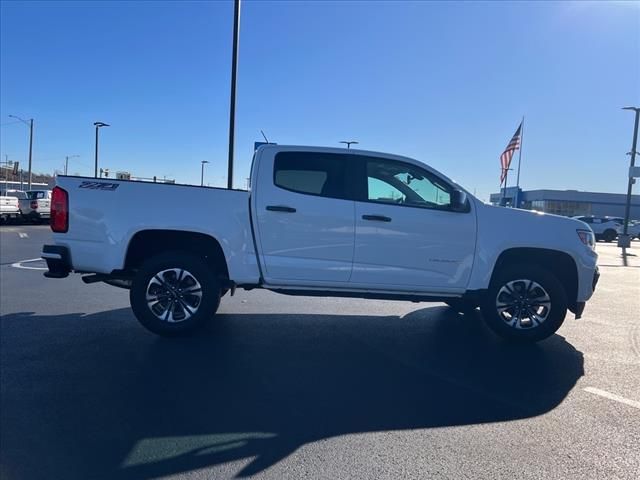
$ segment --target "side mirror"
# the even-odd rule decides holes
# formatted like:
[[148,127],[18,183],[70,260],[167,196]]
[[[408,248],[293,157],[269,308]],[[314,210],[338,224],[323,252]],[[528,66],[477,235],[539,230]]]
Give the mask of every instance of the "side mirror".
[[451,198],[451,210],[458,212],[468,212],[470,208],[469,207],[468,197],[465,191],[457,190],[457,189],[452,191]]

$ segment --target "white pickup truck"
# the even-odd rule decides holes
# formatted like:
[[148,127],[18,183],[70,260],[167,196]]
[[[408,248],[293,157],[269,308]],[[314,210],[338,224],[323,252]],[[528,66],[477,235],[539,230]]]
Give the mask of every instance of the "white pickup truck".
[[47,277],[65,277],[71,272],[90,274],[82,278],[87,283],[100,281],[130,289],[130,302],[137,319],[148,329],[160,335],[176,335],[192,330],[213,317],[226,291],[261,288],[292,295],[445,302],[457,309],[481,308],[483,319],[494,332],[510,340],[535,341],[548,337],[560,327],[569,308],[579,318],[598,281],[593,231],[584,223],[573,219],[483,204],[448,177],[416,160],[384,153],[330,148],[264,145],[254,154],[249,191],[60,176],[53,192],[51,214],[54,245],[45,245],[42,254],[48,265]]
[[0,223],[12,219],[17,219],[22,215],[19,207],[20,198],[26,198],[24,191],[14,190],[0,190]]

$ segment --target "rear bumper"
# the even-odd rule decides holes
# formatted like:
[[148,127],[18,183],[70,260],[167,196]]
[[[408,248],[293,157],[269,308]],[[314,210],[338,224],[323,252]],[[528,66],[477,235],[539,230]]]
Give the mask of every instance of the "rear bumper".
[[32,210],[27,213],[22,215],[25,218],[35,220],[45,219],[49,219],[50,217],[50,212],[40,212],[36,210]]
[[66,278],[72,270],[71,257],[67,247],[56,245],[44,245],[41,257],[47,262],[48,271],[44,273],[44,276],[50,278]]

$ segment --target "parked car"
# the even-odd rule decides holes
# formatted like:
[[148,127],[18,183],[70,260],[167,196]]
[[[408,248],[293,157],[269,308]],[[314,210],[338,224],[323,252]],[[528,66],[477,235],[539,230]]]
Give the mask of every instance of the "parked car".
[[585,223],[573,219],[484,204],[446,176],[419,161],[390,154],[330,148],[264,145],[254,153],[249,191],[201,187],[60,176],[53,191],[51,224],[54,244],[44,246],[42,254],[48,265],[47,277],[62,278],[72,272],[91,273],[83,278],[86,284],[99,281],[130,289],[130,303],[137,318],[149,331],[168,336],[189,332],[211,319],[226,291],[261,288],[290,295],[449,302],[455,308],[480,306],[487,325],[500,336],[517,341],[537,341],[552,335],[563,323],[568,308],[579,319],[598,279],[593,233]]
[[20,218],[21,214],[19,206],[19,200],[22,198],[26,198],[25,192],[18,190],[9,189],[5,190],[0,190],[0,220],[4,222],[11,219],[16,219]]
[[52,192],[51,190],[31,190],[26,192],[27,198],[20,201],[20,209],[24,219],[39,222],[50,219],[51,196]]
[[[630,221],[628,226],[628,230],[627,231],[630,236],[631,234],[631,239],[636,238],[640,241],[640,221]],[[619,235],[623,233],[624,229],[624,223],[618,227],[617,232]]]
[[617,238],[618,232],[618,228],[623,224],[623,219],[616,217],[581,216],[573,217],[574,218],[587,223],[593,231],[597,240],[603,240],[607,242],[612,242]]
[[7,221],[11,219],[16,219],[20,217],[20,213],[18,201],[16,197],[12,196],[8,196],[0,195],[0,221],[3,222]]

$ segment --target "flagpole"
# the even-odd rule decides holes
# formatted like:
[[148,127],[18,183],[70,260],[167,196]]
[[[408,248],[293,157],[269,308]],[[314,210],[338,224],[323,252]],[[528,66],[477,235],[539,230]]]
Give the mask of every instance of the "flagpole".
[[501,202],[503,207],[504,205],[506,208],[506,194],[508,178],[508,173],[509,169],[507,168],[505,172],[504,186],[503,191],[502,202]]
[[518,162],[517,179],[515,199],[515,208],[519,208],[519,185],[520,173],[521,161],[523,141],[524,127],[524,115],[523,115],[521,124],[520,139],[519,157]]

